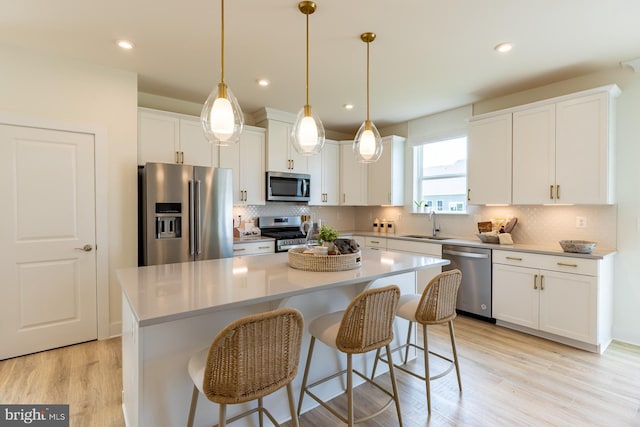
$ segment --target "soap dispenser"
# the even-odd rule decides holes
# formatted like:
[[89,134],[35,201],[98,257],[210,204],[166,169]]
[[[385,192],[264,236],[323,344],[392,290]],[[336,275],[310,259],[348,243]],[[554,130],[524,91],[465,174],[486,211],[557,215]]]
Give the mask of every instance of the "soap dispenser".
[[379,232],[380,230],[380,222],[378,218],[375,218],[373,225],[373,232]]

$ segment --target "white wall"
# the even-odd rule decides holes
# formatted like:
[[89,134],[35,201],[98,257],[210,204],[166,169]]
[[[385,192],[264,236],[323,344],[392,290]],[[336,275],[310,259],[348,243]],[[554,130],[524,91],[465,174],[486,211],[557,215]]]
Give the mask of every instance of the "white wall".
[[107,129],[108,173],[109,282],[111,334],[119,334],[121,318],[120,291],[114,271],[119,268],[137,265],[137,188],[131,184],[136,182],[137,136],[137,74],[50,56],[0,45],[0,111],[18,115],[98,126]]

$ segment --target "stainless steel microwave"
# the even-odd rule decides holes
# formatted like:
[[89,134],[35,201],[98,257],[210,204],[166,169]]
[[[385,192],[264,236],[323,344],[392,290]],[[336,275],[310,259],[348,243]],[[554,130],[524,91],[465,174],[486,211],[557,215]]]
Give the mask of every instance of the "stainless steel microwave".
[[308,202],[310,199],[310,175],[306,174],[301,174],[280,172],[268,171],[266,174],[266,187],[267,201],[277,201]]

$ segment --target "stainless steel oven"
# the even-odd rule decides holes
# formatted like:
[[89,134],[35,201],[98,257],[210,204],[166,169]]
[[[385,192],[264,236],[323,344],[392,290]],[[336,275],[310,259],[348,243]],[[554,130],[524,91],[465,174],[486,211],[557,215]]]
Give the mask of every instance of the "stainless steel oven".
[[302,222],[300,216],[281,217],[265,216],[258,219],[261,235],[267,237],[273,237],[275,240],[275,252],[285,252],[293,248],[303,247],[306,245],[317,245],[317,240],[311,240],[307,241],[305,233],[301,230]]

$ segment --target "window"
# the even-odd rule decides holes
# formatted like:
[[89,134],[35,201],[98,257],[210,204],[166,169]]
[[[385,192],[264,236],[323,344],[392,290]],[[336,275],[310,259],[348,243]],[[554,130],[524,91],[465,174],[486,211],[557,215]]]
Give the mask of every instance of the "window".
[[416,200],[423,200],[426,206],[430,207],[437,212],[453,212],[457,213],[466,212],[467,204],[467,173],[466,169],[467,157],[467,136],[416,146],[414,150],[415,168],[415,194]]

